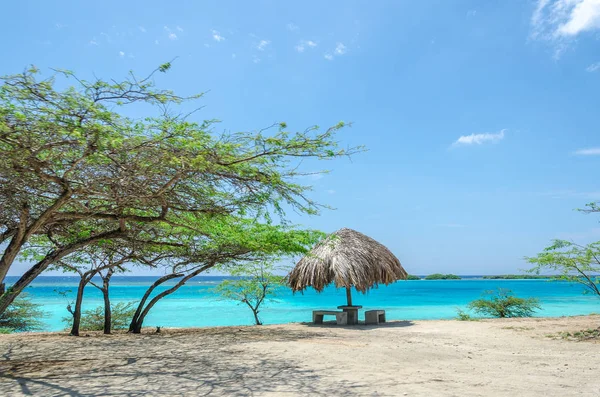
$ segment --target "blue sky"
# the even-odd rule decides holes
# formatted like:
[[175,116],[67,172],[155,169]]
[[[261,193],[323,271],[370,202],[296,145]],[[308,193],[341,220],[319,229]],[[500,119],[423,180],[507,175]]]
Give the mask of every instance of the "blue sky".
[[71,69],[83,77],[122,78],[130,69],[142,74],[177,56],[173,69],[157,80],[158,85],[185,94],[209,91],[199,104],[205,106],[197,117],[223,120],[217,129],[236,131],[258,129],[283,120],[292,128],[303,129],[314,124],[326,127],[342,120],[354,123],[340,135],[345,145],[365,144],[370,151],[325,165],[333,171],[324,177],[306,180],[314,186],[313,198],[337,208],[318,217],[290,217],[298,223],[328,231],[349,226],[377,239],[393,250],[410,273],[452,272],[462,274],[511,273],[527,267],[522,257],[539,252],[552,238],[566,238],[581,242],[600,240],[598,217],[573,211],[591,201],[600,199],[597,172],[600,161],[600,137],[597,118],[600,101],[600,2],[596,0],[480,1],[302,1],[137,2],[13,1],[3,5],[4,20],[0,30],[3,53],[0,74],[16,73],[33,63],[50,75],[50,67]]

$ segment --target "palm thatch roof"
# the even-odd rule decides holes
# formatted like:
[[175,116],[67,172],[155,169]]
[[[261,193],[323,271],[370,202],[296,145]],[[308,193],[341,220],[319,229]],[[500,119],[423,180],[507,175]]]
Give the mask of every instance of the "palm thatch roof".
[[332,282],[338,287],[354,287],[359,291],[364,293],[370,288],[380,283],[389,284],[397,280],[407,278],[407,273],[403,268],[399,260],[383,245],[371,238],[352,229],[342,228],[328,236],[320,242],[304,257],[297,264],[289,276],[289,284],[294,292],[303,290],[308,287],[312,287],[319,292]]

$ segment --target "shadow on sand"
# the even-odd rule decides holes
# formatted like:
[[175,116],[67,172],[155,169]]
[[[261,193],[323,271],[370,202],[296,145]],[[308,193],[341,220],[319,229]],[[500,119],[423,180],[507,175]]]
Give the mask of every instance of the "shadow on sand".
[[72,338],[60,336],[42,339],[33,337],[2,341],[0,352],[4,358],[0,362],[0,395],[71,396],[145,396],[149,395],[190,396],[250,396],[267,394],[330,395],[332,391],[349,396],[364,394],[364,385],[327,378],[327,375],[265,351],[245,347],[245,343],[267,341],[292,342],[309,338],[319,338],[326,335],[315,330],[294,330],[269,327],[230,327],[226,329],[207,329],[203,331],[180,331],[162,334],[120,335],[109,337]]

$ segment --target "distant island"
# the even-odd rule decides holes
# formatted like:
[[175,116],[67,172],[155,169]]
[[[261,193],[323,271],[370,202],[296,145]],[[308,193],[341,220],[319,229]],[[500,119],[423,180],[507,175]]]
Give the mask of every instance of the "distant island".
[[510,274],[508,275],[494,275],[484,276],[481,278],[486,279],[539,279],[557,279],[561,277],[562,276],[552,275],[518,275]]
[[425,280],[461,280],[461,277],[453,274],[448,274],[434,273],[436,274],[432,274],[425,277]]

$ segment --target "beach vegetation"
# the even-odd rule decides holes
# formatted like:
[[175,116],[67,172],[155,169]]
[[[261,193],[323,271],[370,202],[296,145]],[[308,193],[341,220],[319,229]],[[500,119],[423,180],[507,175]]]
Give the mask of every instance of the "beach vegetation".
[[410,275],[410,274],[408,275],[406,280],[421,280],[421,277],[414,275]]
[[[136,307],[136,302],[118,302],[120,303],[113,304],[110,309],[111,314],[109,328],[109,334],[111,330],[120,330],[127,329]],[[79,331],[103,331],[106,335],[106,325],[105,306],[97,306],[95,308],[83,311],[81,317]],[[70,325],[72,322],[72,317],[65,317],[62,321]]]
[[528,262],[535,266],[529,271],[536,274],[542,271],[549,271],[557,274],[556,278],[571,282],[578,283],[584,287],[584,293],[592,294],[600,297],[600,242],[596,242],[585,245],[581,245],[570,241],[562,240],[555,240],[552,245],[546,248],[536,256],[526,258]]
[[521,317],[530,317],[541,307],[538,299],[533,297],[525,298],[516,297],[510,290],[500,288],[496,290],[485,291],[483,298],[472,301],[468,305],[468,309],[477,314],[490,317],[502,318]]
[[13,301],[6,311],[0,314],[0,333],[6,333],[28,331],[34,331],[42,329],[44,325],[42,318],[47,317],[47,313],[43,311],[39,305],[31,301],[30,297],[26,294],[23,294]]
[[230,270],[230,274],[236,278],[224,280],[214,289],[215,293],[226,299],[236,301],[247,306],[251,310],[254,317],[254,321],[256,325],[262,325],[262,321],[259,316],[261,308],[267,301],[275,299],[277,290],[286,285],[286,277],[275,274],[275,268],[272,263],[259,262],[236,267]]

